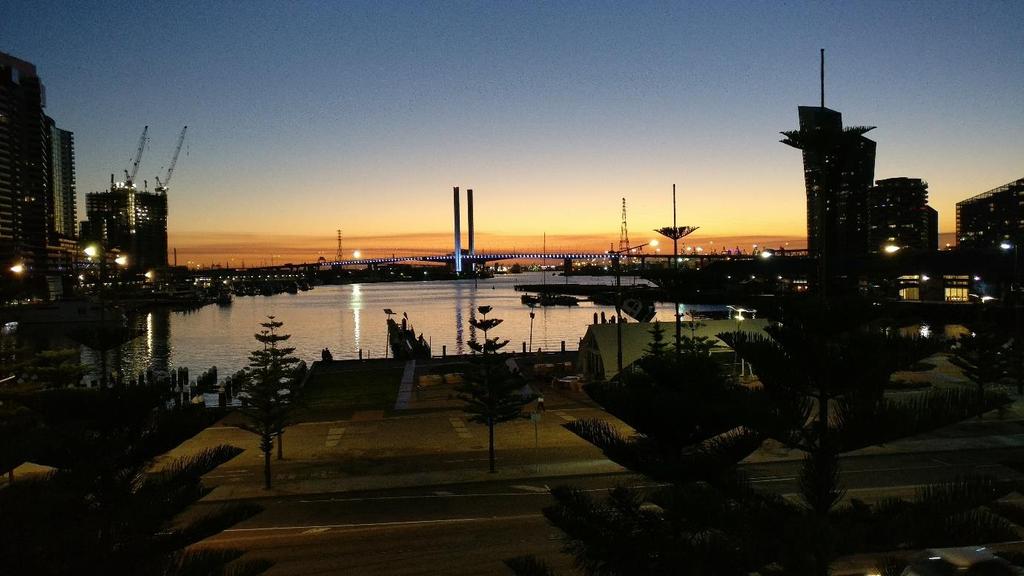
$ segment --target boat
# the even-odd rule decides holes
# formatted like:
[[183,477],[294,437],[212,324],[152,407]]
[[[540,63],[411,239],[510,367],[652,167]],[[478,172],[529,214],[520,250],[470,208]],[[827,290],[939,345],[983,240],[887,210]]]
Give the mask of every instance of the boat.
[[531,306],[573,306],[578,305],[579,300],[571,296],[548,293],[543,293],[538,295],[525,294],[521,296],[521,302],[526,305]]

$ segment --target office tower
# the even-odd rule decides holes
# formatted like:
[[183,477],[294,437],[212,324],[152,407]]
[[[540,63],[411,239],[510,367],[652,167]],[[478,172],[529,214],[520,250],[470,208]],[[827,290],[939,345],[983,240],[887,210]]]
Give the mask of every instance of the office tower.
[[841,113],[827,108],[800,106],[798,110],[800,130],[782,133],[786,137],[782,142],[802,151],[807,205],[807,231],[809,252],[816,257],[831,256],[840,260],[847,257],[863,255],[869,251],[866,192],[873,180],[876,143],[863,135],[874,127],[843,127]]
[[868,252],[877,253],[889,246],[922,250],[936,250],[938,246],[937,212],[928,205],[928,183],[916,178],[899,177],[879,180],[867,192]]
[[1003,243],[1019,244],[1024,241],[1024,177],[957,203],[956,208],[957,246],[964,248],[996,248]]
[[51,147],[47,119],[43,111],[45,104],[45,89],[38,76],[34,65],[4,53],[0,53],[0,262],[5,268],[14,264],[22,264],[29,273],[45,272],[48,266],[47,251],[51,224],[50,191],[50,163]]

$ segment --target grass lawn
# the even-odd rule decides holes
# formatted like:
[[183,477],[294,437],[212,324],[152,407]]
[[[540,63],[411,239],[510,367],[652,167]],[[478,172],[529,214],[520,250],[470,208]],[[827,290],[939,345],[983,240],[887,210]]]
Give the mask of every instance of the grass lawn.
[[394,407],[403,372],[401,365],[392,367],[368,367],[361,369],[331,370],[330,368],[313,371],[302,394],[303,405],[294,412],[294,422],[348,419],[354,412],[368,410],[380,410],[389,411]]

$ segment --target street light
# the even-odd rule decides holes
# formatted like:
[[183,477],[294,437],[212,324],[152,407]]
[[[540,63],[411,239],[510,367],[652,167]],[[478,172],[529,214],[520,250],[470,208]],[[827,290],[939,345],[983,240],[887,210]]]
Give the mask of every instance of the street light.
[[99,252],[98,246],[94,245],[89,245],[84,248],[84,253],[90,258],[95,258]]
[[[673,225],[670,227],[664,227],[656,230],[659,234],[673,240],[673,256],[672,260],[674,269],[678,271],[679,258],[678,245],[679,240],[695,232],[699,228],[696,226],[678,226],[676,215],[676,187],[673,183],[672,205],[673,213]],[[678,293],[678,284],[673,288],[674,302],[674,313],[676,338],[675,342],[675,346],[677,357],[681,354],[681,317]],[[691,246],[688,250],[692,250]]]
[[10,267],[9,269],[12,273],[21,275],[25,270],[25,266],[23,264],[19,263]]
[[888,254],[894,254],[899,251],[900,251],[901,247],[893,244],[888,244],[883,247],[884,252]]
[[535,314],[535,312],[531,310],[529,313],[530,321],[529,344],[529,350],[532,354],[532,343],[533,329]]
[[115,258],[115,263],[121,266],[126,266],[128,262],[128,257],[125,255],[120,255]]

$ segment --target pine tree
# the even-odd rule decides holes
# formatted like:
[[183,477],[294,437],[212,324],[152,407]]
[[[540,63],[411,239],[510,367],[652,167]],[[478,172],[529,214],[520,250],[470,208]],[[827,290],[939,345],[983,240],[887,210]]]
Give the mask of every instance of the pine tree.
[[995,385],[1012,369],[1008,361],[1013,349],[1005,348],[1007,337],[992,323],[972,325],[970,332],[959,337],[949,361],[962,370],[963,374],[976,385],[979,401],[984,398],[986,388]]
[[464,383],[456,388],[458,398],[465,403],[463,410],[470,415],[470,420],[487,426],[489,441],[489,470],[496,473],[495,460],[494,429],[497,424],[524,417],[522,408],[533,400],[533,396],[521,394],[523,381],[511,374],[504,362],[503,355],[498,352],[508,344],[508,340],[501,341],[497,338],[488,338],[488,332],[502,323],[502,319],[485,317],[491,310],[491,306],[481,306],[477,309],[483,318],[470,320],[471,325],[483,332],[484,337],[482,342],[474,338],[467,343],[475,353],[471,361],[476,365]]
[[264,489],[271,489],[271,456],[275,435],[280,444],[289,413],[293,406],[292,398],[295,385],[294,366],[300,361],[292,355],[295,349],[291,347],[279,347],[280,343],[285,342],[290,338],[290,334],[280,334],[276,331],[283,326],[283,322],[276,321],[274,316],[268,316],[268,321],[260,324],[264,329],[253,337],[264,346],[250,353],[250,362],[240,396],[242,403],[241,413],[248,419],[243,428],[259,436],[259,446],[264,455]]
[[645,351],[645,355],[650,357],[659,358],[666,354],[668,349],[668,345],[664,340],[664,330],[660,322],[654,322],[650,331],[651,337],[651,341],[649,342]]

